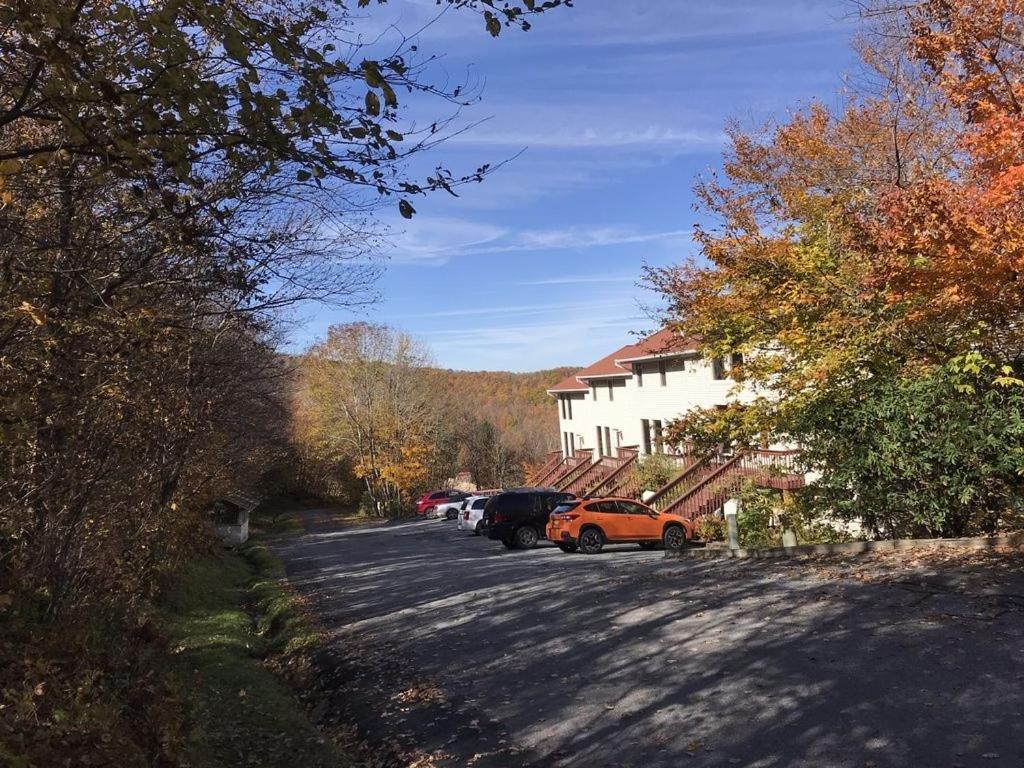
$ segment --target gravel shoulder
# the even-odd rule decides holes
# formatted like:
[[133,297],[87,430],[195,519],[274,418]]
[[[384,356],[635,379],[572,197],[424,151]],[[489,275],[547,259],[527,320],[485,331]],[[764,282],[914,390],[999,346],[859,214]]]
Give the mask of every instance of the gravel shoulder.
[[529,552],[508,552],[498,543],[460,533],[452,522],[424,521],[390,526],[332,527],[314,510],[308,532],[280,539],[274,545],[293,583],[311,598],[330,634],[339,665],[336,699],[373,739],[385,740],[422,765],[647,766],[1024,766],[1024,570],[1019,553],[894,554],[864,558],[785,561],[670,561],[632,546],[613,547],[598,556],[565,555],[548,545]]

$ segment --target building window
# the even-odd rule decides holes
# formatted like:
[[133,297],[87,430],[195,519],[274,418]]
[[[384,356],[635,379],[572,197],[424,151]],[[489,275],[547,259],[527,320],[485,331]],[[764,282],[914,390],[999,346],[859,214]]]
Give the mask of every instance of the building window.
[[574,433],[569,433],[570,455],[575,455],[575,449],[576,445],[575,438],[576,437]]
[[639,363],[634,366],[634,370],[638,387],[643,387],[643,365]]
[[726,377],[724,361],[720,356],[713,359],[712,364],[713,376],[714,380],[724,380]]
[[659,453],[664,453],[663,426],[662,420],[655,420],[652,422],[654,439],[654,450]]
[[573,419],[572,398],[571,396],[566,396],[567,419],[571,420]]
[[744,362],[744,358],[742,353],[732,353],[730,359],[730,369],[738,366],[742,366]]
[[650,423],[648,419],[642,419],[641,423],[642,440],[643,454],[651,454],[651,442]]
[[665,360],[661,360],[658,365],[660,380],[660,385],[663,387],[667,385],[667,368]]
[[562,436],[563,442],[563,454],[566,458],[569,454],[569,446],[568,433],[564,431]]
[[608,396],[609,402],[614,401],[614,395],[613,382],[609,380],[608,385]]
[[611,440],[611,435],[609,427],[604,427],[604,440],[605,444],[606,454],[610,456],[613,455]]
[[566,417],[566,413],[565,400],[564,396],[559,395],[559,400],[560,414],[563,421]]

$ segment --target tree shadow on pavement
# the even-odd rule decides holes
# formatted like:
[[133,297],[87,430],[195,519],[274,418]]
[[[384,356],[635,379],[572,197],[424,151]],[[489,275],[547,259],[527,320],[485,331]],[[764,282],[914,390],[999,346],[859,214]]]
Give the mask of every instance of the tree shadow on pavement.
[[[458,712],[443,728],[476,720],[500,733],[506,748],[523,750],[516,758],[504,753],[495,765],[608,766],[991,766],[1024,764],[1024,597],[1024,586],[964,594],[934,587],[840,578],[789,564],[718,561],[673,562],[629,547],[594,557],[564,555],[551,548],[516,553],[439,523],[388,530],[358,529],[295,538],[279,547],[295,585],[312,596],[337,641],[368,665],[386,660],[389,673],[374,680],[382,702],[391,702],[413,681],[433,680]],[[464,764],[457,743],[425,738],[423,723],[408,738],[446,744],[452,764]]]

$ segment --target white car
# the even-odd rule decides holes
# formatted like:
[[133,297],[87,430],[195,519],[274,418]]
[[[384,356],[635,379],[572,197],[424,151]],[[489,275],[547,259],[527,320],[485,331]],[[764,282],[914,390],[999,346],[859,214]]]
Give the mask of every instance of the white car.
[[461,531],[471,532],[476,535],[480,535],[484,508],[490,496],[471,496],[465,501],[462,509],[458,517],[458,529]]
[[438,518],[446,520],[452,520],[457,519],[465,501],[470,498],[467,494],[456,498],[438,503],[427,516],[431,518]]

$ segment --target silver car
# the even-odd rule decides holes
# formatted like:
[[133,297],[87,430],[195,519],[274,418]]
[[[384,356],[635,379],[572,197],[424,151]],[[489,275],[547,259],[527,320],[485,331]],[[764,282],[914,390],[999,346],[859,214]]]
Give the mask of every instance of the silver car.
[[484,508],[489,496],[478,495],[467,498],[464,502],[458,516],[457,521],[459,531],[473,532],[476,536],[481,534],[481,525]]

